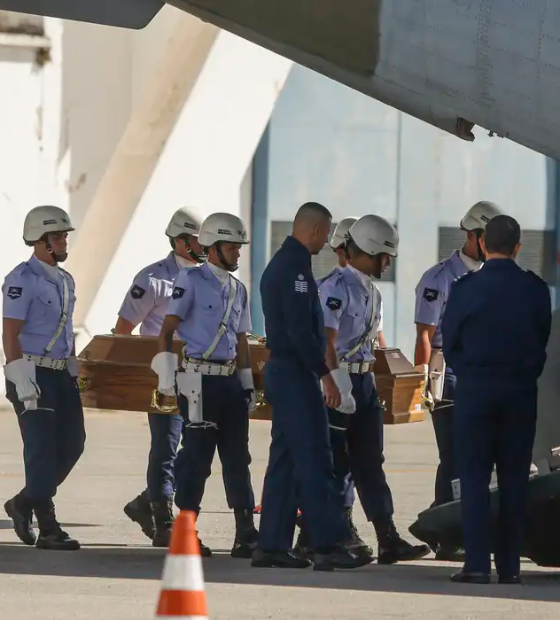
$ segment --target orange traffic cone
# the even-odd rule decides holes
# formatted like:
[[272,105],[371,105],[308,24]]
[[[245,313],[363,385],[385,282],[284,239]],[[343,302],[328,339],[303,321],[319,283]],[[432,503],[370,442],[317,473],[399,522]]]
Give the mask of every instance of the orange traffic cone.
[[156,614],[156,620],[174,618],[198,620],[208,620],[204,580],[200,550],[200,546],[195,528],[196,516],[193,511],[181,511],[174,522],[171,537],[169,552],[165,560],[162,582],[162,588]]

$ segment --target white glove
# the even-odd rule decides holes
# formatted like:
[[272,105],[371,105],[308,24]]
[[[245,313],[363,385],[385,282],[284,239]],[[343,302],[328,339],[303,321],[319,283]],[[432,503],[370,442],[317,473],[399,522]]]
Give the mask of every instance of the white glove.
[[11,382],[15,385],[18,399],[26,405],[26,409],[37,409],[37,400],[39,399],[41,392],[36,380],[36,368],[34,363],[21,358],[11,362],[4,367],[5,376],[7,380]]
[[166,352],[160,352],[153,357],[151,364],[151,368],[158,376],[158,392],[166,396],[173,396],[176,394],[175,387],[175,377],[178,365],[178,356],[176,353]]
[[79,375],[79,371],[78,364],[76,356],[70,356],[67,362],[67,368],[70,374],[73,378],[77,378]]
[[355,400],[352,395],[353,386],[348,372],[340,368],[338,368],[331,371],[330,373],[341,393],[341,404],[337,410],[343,413],[352,414],[356,411],[356,405]]
[[256,400],[252,370],[251,368],[243,368],[237,370],[237,374],[243,388],[246,392],[250,390],[250,394],[248,396],[249,401],[248,404],[249,411],[253,411],[256,407]]

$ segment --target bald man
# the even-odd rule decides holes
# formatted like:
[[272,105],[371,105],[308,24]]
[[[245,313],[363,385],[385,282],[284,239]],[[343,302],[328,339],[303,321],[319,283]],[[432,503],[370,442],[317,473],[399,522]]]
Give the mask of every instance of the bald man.
[[277,567],[304,568],[312,564],[309,560],[295,556],[292,552],[298,497],[309,531],[310,544],[315,551],[313,558],[314,569],[353,568],[369,563],[370,559],[355,555],[341,544],[350,537],[342,504],[336,492],[326,406],[351,411],[355,405],[347,386],[342,384],[337,370],[330,371],[325,360],[326,344],[322,312],[316,283],[311,268],[311,256],[318,254],[327,242],[331,225],[331,213],[319,203],[306,203],[299,210],[294,221],[292,235],[288,237],[265,269],[260,284],[269,359],[265,367],[265,395],[273,410],[272,433],[269,462],[264,484],[258,549],[254,552],[252,565],[258,567]]

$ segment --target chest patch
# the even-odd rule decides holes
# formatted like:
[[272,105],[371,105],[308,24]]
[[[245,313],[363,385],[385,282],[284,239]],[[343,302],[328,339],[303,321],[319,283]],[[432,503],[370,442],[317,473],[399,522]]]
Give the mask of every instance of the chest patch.
[[11,299],[16,299],[21,297],[22,293],[22,287],[16,287],[12,286],[8,288],[7,296]]
[[437,289],[425,288],[423,293],[423,297],[426,301],[431,302],[438,300],[439,292]]
[[131,297],[134,299],[140,299],[145,295],[146,291],[146,290],[141,287],[136,285],[132,288],[131,293]]
[[179,287],[175,287],[172,294],[172,298],[175,299],[179,299],[183,297],[185,290],[184,288]]
[[330,310],[335,311],[340,309],[342,305],[342,300],[334,297],[328,297],[326,303],[326,305]]

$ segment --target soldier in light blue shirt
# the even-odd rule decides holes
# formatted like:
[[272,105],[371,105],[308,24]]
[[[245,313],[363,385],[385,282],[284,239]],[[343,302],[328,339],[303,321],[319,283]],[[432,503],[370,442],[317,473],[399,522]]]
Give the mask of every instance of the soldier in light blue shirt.
[[[383,416],[372,372],[375,359],[372,344],[379,327],[381,316],[381,294],[370,277],[379,278],[399,249],[397,230],[387,221],[377,215],[366,215],[353,224],[348,233],[347,248],[349,262],[339,273],[323,282],[319,288],[327,340],[327,365],[345,375],[347,387],[356,404],[355,413],[349,414],[329,408],[329,421],[336,479],[340,490],[344,490],[346,472],[349,468],[367,519],[373,523],[378,541],[378,563],[383,564],[420,559],[430,551],[426,545],[413,546],[399,536],[393,521],[393,500],[383,469]],[[361,546],[351,541],[361,553],[371,553],[362,541]]]
[[[72,317],[76,298],[74,278],[58,265],[67,259],[67,235],[74,230],[67,212],[55,206],[40,206],[29,211],[24,222],[23,239],[33,250],[33,256],[6,275],[3,286],[3,346],[6,359],[4,370],[6,381],[6,395],[16,412],[24,446],[25,488],[3,506],[13,522],[16,534],[25,544],[52,550],[78,550],[81,544],[63,531],[56,518],[53,500],[58,488],[73,469],[84,450],[85,439],[84,416],[77,382],[78,368],[75,352]],[[37,538],[32,526],[33,512],[38,522],[39,534]]]
[[[460,226],[466,233],[467,239],[462,249],[456,250],[446,259],[433,266],[423,274],[416,288],[415,324],[416,328],[415,364],[417,369],[425,375],[429,389],[428,396],[440,460],[436,476],[434,506],[453,501],[452,480],[457,478],[454,465],[453,432],[453,408],[456,379],[452,369],[445,366],[442,350],[441,323],[452,283],[458,278],[470,271],[475,271],[481,268],[484,258],[480,244],[480,238],[488,222],[495,216],[501,213],[500,209],[493,203],[482,201],[470,208],[461,221]],[[442,547],[436,549],[436,559],[441,560],[462,560],[462,550]]]
[[[245,226],[237,216],[225,213],[214,213],[202,223],[198,240],[208,253],[208,262],[198,269],[182,270],[176,280],[159,340],[159,353],[153,358],[152,367],[159,377],[158,392],[171,395],[178,391],[180,411],[184,421],[182,446],[176,459],[176,488],[175,503],[179,509],[199,512],[206,481],[211,472],[211,467],[216,447],[222,463],[223,475],[228,504],[234,511],[236,523],[236,536],[231,552],[232,557],[250,558],[256,543],[258,534],[253,521],[254,498],[249,468],[251,457],[249,451],[249,410],[256,405],[247,334],[252,329],[246,287],[231,274],[237,269],[241,246],[248,243]],[[177,372],[178,356],[171,352],[175,331],[184,344],[182,368]],[[201,554],[206,557],[211,555],[210,549],[201,544]]]
[[[136,275],[123,301],[114,331],[115,334],[128,335],[140,324],[140,334],[144,336],[159,336],[172,294],[174,281],[181,269],[198,268],[206,259],[198,240],[198,235],[202,221],[197,213],[187,208],[181,208],[173,214],[165,233],[169,239],[172,250],[166,258],[143,269]],[[151,441],[147,472],[147,489],[124,507],[124,511],[131,520],[138,523],[155,547],[168,547],[173,519],[174,464],[181,435],[182,415],[148,413]]]

